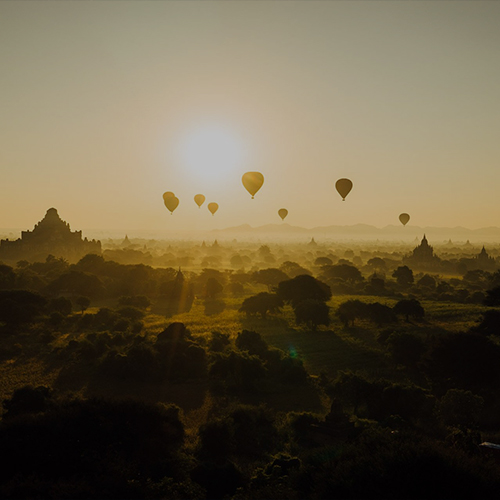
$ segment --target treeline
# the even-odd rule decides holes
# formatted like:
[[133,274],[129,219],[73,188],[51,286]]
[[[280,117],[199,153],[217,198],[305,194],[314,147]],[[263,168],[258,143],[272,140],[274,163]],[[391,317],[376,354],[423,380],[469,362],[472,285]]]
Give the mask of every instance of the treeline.
[[[88,334],[84,340],[71,342],[64,350],[54,348],[51,361],[65,366],[55,387],[22,387],[3,401],[4,414],[0,426],[0,445],[7,460],[0,472],[0,495],[4,498],[117,498],[242,499],[390,498],[496,498],[500,482],[499,466],[478,447],[485,434],[493,437],[500,432],[497,417],[500,404],[497,388],[500,381],[500,347],[485,336],[473,333],[436,335],[418,346],[403,335],[382,333],[378,341],[387,349],[400,380],[342,370],[335,378],[309,376],[300,362],[288,354],[271,347],[256,332],[242,331],[233,338],[218,332],[195,338],[182,323],[173,323],[157,336],[121,338],[117,336]],[[188,383],[205,384],[215,404],[202,423],[188,431],[184,412],[172,404],[153,403],[156,387]],[[297,399],[302,391],[318,398],[330,398],[328,412],[288,411],[271,406],[240,403],[242,399],[284,392]],[[67,396],[61,391],[69,386],[80,394],[83,387],[86,397]],[[130,399],[136,393],[143,401]]]

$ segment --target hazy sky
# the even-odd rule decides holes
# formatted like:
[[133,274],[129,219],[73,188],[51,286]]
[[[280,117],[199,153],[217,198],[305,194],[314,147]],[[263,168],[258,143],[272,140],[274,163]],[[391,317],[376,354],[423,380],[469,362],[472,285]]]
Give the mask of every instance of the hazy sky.
[[[0,227],[31,227],[53,206],[73,228],[152,229],[174,230],[279,223],[278,208],[288,208],[288,224],[306,226],[365,223],[380,227],[398,223],[398,213],[409,212],[412,225],[483,227],[500,223],[500,2],[490,1],[116,1],[4,1],[0,2]],[[262,171],[266,182],[253,201],[243,187],[240,176],[246,171]],[[200,211],[192,199],[198,192],[221,205],[213,218],[204,205]],[[335,181],[343,176],[352,179],[354,187],[344,203],[335,190]],[[163,191],[173,191],[181,201],[172,217],[162,203]]]

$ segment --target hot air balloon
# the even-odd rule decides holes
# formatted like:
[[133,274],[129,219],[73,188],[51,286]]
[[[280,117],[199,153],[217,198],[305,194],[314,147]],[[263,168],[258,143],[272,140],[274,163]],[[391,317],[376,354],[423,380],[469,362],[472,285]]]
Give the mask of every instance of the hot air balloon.
[[243,185],[247,191],[251,194],[253,200],[255,194],[257,193],[262,186],[264,181],[264,178],[262,174],[258,172],[248,172],[243,175],[242,180]]
[[342,197],[342,201],[345,201],[345,197],[348,195],[351,190],[353,186],[352,181],[348,179],[344,178],[340,178],[342,179],[337,180],[335,186],[338,192],[341,196]]
[[196,204],[197,204],[200,209],[201,207],[205,200],[205,196],[201,194],[198,194],[194,196],[194,200]]
[[173,196],[169,196],[165,198],[164,199],[164,203],[166,207],[171,213],[172,216],[174,210],[176,209],[179,204],[179,200],[177,197]]
[[212,202],[207,205],[208,210],[212,213],[213,216],[215,214],[219,207],[217,203],[213,202]]
[[410,218],[409,214],[405,213],[401,213],[399,216],[399,219],[402,224],[405,225],[409,222]]
[[168,191],[163,194],[163,199],[165,200],[170,197],[175,197],[174,193]]
[[288,214],[288,210],[283,208],[278,210],[278,215],[282,218],[280,219],[284,220]]

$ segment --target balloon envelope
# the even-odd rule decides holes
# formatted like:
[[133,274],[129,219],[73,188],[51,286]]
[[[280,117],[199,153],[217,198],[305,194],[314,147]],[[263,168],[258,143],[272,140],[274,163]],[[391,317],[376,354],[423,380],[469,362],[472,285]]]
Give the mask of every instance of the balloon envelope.
[[281,218],[283,221],[285,218],[288,214],[288,210],[283,208],[278,210],[278,214]]
[[208,210],[214,215],[216,211],[217,211],[219,207],[217,203],[213,202],[212,202],[207,205]]
[[205,201],[205,196],[201,194],[198,194],[194,196],[194,200],[196,204],[197,204],[200,209],[201,207],[201,206]]
[[401,213],[399,216],[399,219],[402,224],[405,225],[409,222],[410,218],[409,214],[405,213]]
[[353,185],[352,181],[346,178],[338,179],[335,186],[338,192],[341,196],[343,200],[344,201],[345,201],[345,197],[348,195],[351,190],[353,186]]
[[163,194],[163,199],[165,200],[170,197],[175,197],[174,193],[168,191]]
[[179,204],[179,199],[174,196],[170,196],[163,199],[166,207],[171,213],[172,214]]
[[259,172],[248,172],[243,175],[242,180],[243,185],[247,191],[251,194],[253,200],[255,195],[263,185],[264,179],[263,175]]

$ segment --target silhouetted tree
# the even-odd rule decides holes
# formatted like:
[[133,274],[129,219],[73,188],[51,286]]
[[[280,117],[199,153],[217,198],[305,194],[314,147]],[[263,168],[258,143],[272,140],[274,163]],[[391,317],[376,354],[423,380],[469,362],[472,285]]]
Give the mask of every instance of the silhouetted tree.
[[393,308],[395,314],[405,316],[407,322],[409,321],[410,317],[417,320],[421,320],[424,316],[425,312],[419,301],[415,299],[403,299],[398,301]]
[[311,271],[303,267],[297,263],[292,261],[286,261],[278,268],[290,277],[294,278],[301,275],[312,275]]
[[321,325],[328,326],[330,323],[329,312],[330,308],[326,303],[320,300],[310,299],[299,302],[294,309],[297,324],[305,324],[314,331],[316,331],[318,326]]
[[212,332],[208,345],[208,350],[215,352],[222,352],[230,343],[229,334],[224,334],[220,332]]
[[404,288],[409,287],[414,281],[413,271],[407,266],[400,266],[393,272],[392,277],[396,278],[397,284]]
[[385,271],[387,266],[385,262],[382,258],[378,257],[373,257],[375,258],[372,258],[367,261],[367,265],[373,269],[381,272]]
[[322,267],[320,276],[323,280],[328,281],[334,279],[338,279],[352,284],[363,280],[361,273],[355,266],[346,264],[336,264],[338,265],[326,266]]
[[311,276],[305,275],[300,275],[292,279],[280,282],[278,286],[278,294],[285,302],[290,302],[294,308],[303,300],[312,299],[327,302],[331,297],[331,291],[329,286]]
[[488,310],[483,313],[481,323],[476,327],[472,329],[477,332],[487,336],[492,335],[500,335],[500,311],[492,309],[494,310]]
[[51,390],[45,386],[39,386],[35,388],[28,385],[14,391],[10,399],[3,400],[2,405],[5,411],[3,418],[8,419],[24,414],[32,414],[42,412],[47,410],[49,406],[49,402],[51,395]]
[[372,321],[378,326],[382,326],[396,321],[396,316],[392,308],[386,305],[375,302],[376,303],[367,304],[365,310],[368,318]]
[[266,285],[268,288],[270,290],[281,282],[289,279],[288,275],[281,270],[276,268],[268,268],[257,271],[253,274],[253,278],[256,283],[260,283]]
[[368,313],[367,304],[363,302],[356,299],[357,300],[349,300],[341,304],[338,308],[335,314],[344,324],[346,328],[349,326],[349,322],[351,322],[351,326],[353,326],[356,319],[366,318]]
[[333,265],[333,261],[329,257],[323,256],[315,259],[314,264],[316,266],[321,267],[327,265]]
[[359,405],[366,404],[366,402],[376,389],[375,386],[368,381],[364,377],[349,371],[341,371],[334,381],[329,391],[330,396],[336,398],[346,406],[352,406],[355,414],[357,414]]
[[484,301],[484,304],[488,306],[499,306],[500,304],[500,286],[497,286],[493,288],[486,291],[486,297]]
[[82,314],[83,316],[84,311],[89,307],[91,302],[89,298],[84,296],[80,296],[82,297],[77,297],[75,300],[76,305],[77,305],[81,308]]
[[14,288],[16,280],[16,275],[12,267],[0,263],[0,289],[10,289]]
[[245,299],[240,307],[239,311],[250,315],[259,314],[265,320],[267,316],[267,313],[271,312],[273,313],[278,311],[283,305],[283,301],[281,297],[273,293],[261,292]]
[[242,350],[247,351],[252,355],[257,355],[261,357],[268,351],[268,347],[267,343],[263,340],[260,334],[254,331],[244,330],[238,334],[235,343],[238,349]]
[[212,298],[221,293],[223,289],[223,287],[215,278],[211,277],[209,277],[205,285],[205,296],[209,298]]
[[72,304],[70,300],[64,297],[56,297],[58,298],[51,299],[48,306],[48,310],[54,312],[58,312],[64,316],[68,316],[72,311]]
[[63,292],[78,295],[84,295],[90,297],[96,297],[102,295],[104,288],[102,282],[97,276],[79,271],[71,270],[69,272],[62,274],[51,282],[47,287],[50,292],[55,293],[59,293]]
[[12,327],[17,327],[23,324],[32,323],[38,317],[44,313],[47,301],[44,297],[36,293],[25,290],[0,290],[0,322],[3,322]]

